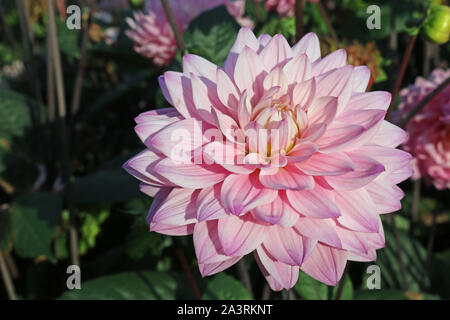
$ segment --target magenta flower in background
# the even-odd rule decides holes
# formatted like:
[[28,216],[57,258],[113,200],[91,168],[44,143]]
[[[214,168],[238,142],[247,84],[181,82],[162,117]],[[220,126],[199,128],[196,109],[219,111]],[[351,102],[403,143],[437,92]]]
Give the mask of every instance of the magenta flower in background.
[[244,256],[253,253],[263,274],[273,290],[289,289],[295,285],[300,269],[312,277],[329,285],[336,285],[342,276],[347,261],[375,261],[377,249],[384,247],[384,235],[380,215],[400,210],[403,193],[396,185],[411,176],[410,154],[395,148],[405,140],[407,133],[383,119],[391,100],[389,92],[365,92],[370,76],[369,68],[346,65],[346,50],[338,50],[321,59],[318,37],[313,32],[306,35],[292,48],[282,35],[255,37],[250,29],[242,27],[224,65],[219,67],[196,55],[184,55],[183,60],[183,73],[169,71],[160,77],[160,85],[167,100],[173,107],[145,112],[136,118],[136,132],[147,148],[124,164],[124,168],[141,181],[141,191],[155,198],[148,214],[149,230],[170,235],[192,235],[200,271],[203,276],[214,274],[231,266]]
[[[264,2],[266,10],[271,11],[276,11],[279,15],[283,17],[288,16],[293,17],[295,14],[295,4],[296,0],[254,0],[257,2]],[[313,3],[317,3],[319,1],[317,0],[306,0]]]
[[[435,97],[417,114],[412,118],[406,126],[406,130],[409,135],[409,139],[403,144],[403,148],[414,156],[413,163],[414,170],[413,179],[423,178],[427,181],[431,182],[439,190],[450,188],[450,88],[448,86]],[[396,115],[397,118],[405,117],[418,103],[450,76],[450,70],[435,69],[427,80],[421,77],[416,79],[415,83],[403,89],[400,93],[402,101],[399,106],[399,110]]]
[[[134,41],[134,49],[140,54],[152,60],[155,65],[160,66],[167,66],[176,55],[177,46],[175,37],[169,24],[160,0],[148,0],[146,3],[145,13],[141,12],[134,13],[134,19],[130,18],[125,19],[131,29],[126,31],[126,35]],[[245,0],[185,0],[181,1],[171,0],[169,2],[177,23],[181,32],[185,31],[191,21],[203,12],[211,9],[220,5],[225,4],[229,13],[235,18],[237,22],[243,26],[253,27],[253,22],[248,18],[243,16],[245,9]]]

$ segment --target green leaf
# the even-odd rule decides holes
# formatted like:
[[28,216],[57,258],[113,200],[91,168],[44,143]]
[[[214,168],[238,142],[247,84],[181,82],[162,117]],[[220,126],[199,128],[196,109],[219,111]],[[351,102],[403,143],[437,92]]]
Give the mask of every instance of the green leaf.
[[301,298],[308,300],[327,300],[328,286],[314,279],[303,272],[300,272],[299,279],[297,283],[294,287],[294,289]]
[[[345,277],[344,284],[342,290],[340,298],[340,300],[352,300],[354,294],[352,281],[348,275],[346,276]],[[332,287],[331,298],[333,301],[336,297],[340,283],[336,286]]]
[[34,107],[34,101],[23,95],[14,91],[4,88],[0,88],[0,139],[3,138],[8,140],[15,136],[20,136],[24,134],[25,128],[29,126],[31,122],[29,111],[29,108]]
[[38,193],[21,197],[14,202],[11,207],[11,215],[12,231],[14,239],[14,248],[18,255],[25,258],[35,258],[42,255],[46,256],[51,262],[56,262],[51,250],[51,243],[56,233],[55,222],[55,216],[59,215],[61,210],[61,199],[56,195],[45,193]]
[[140,195],[138,184],[134,178],[128,174],[123,169],[119,168],[114,170],[102,170],[97,172],[80,178],[75,181],[72,186],[73,197],[75,204],[83,204],[101,202],[116,202],[127,201]]
[[197,54],[218,65],[222,65],[224,62],[236,38],[239,27],[234,18],[229,14],[224,5],[203,13],[191,22],[188,28],[183,35],[186,48],[190,53]]
[[112,275],[105,276],[86,281],[81,283],[81,290],[75,290],[67,291],[59,298],[65,300],[157,300],[162,299],[167,300],[175,299],[175,293],[177,288],[177,284],[173,277],[165,273],[160,273],[152,271],[145,271],[141,272],[128,272]]
[[6,210],[0,210],[0,250],[6,250],[10,241],[11,229],[11,221],[9,212]]
[[354,299],[359,300],[407,300],[407,298],[404,293],[400,290],[392,289],[384,289],[382,290],[359,290],[355,291],[354,298]]
[[224,273],[219,273],[221,274],[216,275],[213,279],[209,281],[205,292],[202,299],[209,300],[251,300],[252,298],[248,291],[240,282],[236,280],[232,277]]
[[79,59],[81,55],[80,48],[78,42],[78,38],[81,30],[67,28],[65,21],[66,20],[58,21],[58,39],[60,50],[70,58],[74,58]]

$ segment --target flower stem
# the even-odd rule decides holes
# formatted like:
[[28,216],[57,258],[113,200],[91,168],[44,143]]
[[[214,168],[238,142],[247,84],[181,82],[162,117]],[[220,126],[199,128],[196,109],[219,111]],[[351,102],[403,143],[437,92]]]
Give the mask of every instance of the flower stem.
[[332,38],[336,45],[340,44],[339,43],[339,40],[337,36],[337,34],[331,23],[329,16],[326,10],[323,6],[319,0],[316,4],[319,10],[319,11],[323,18],[327,26],[327,28]]
[[174,34],[177,45],[181,53],[184,54],[185,48],[180,27],[177,23],[170,5],[168,1],[169,0],[161,0],[162,5],[169,23]]
[[417,35],[410,37],[407,48],[404,54],[398,71],[397,76],[392,93],[392,98],[391,103],[387,111],[387,114],[386,119],[390,120],[391,113],[402,84],[405,72],[411,56],[417,37]]
[[67,197],[70,221],[69,233],[70,233],[71,264],[80,266],[78,247],[78,236],[75,226],[75,214],[73,206],[72,198],[70,177],[71,175],[71,167],[69,143],[70,142],[69,135],[66,124],[66,108],[63,76],[62,71],[61,58],[60,54],[56,28],[54,6],[53,1],[47,0],[48,25],[49,31],[50,43],[53,60],[52,67],[54,73],[58,106],[58,116],[61,132],[63,155],[65,189]]
[[342,295],[343,289],[348,271],[348,270],[350,266],[350,261],[348,261],[346,266],[345,267],[344,271],[338,286],[336,294],[334,298],[336,300],[340,300]]
[[390,223],[392,227],[393,232],[396,245],[398,259],[400,270],[401,275],[402,287],[403,291],[405,292],[409,290],[409,285],[406,277],[407,273],[406,267],[404,261],[403,251],[401,245],[401,243],[395,218],[391,215],[388,215],[387,218]]
[[196,299],[201,301],[201,297],[200,292],[193,276],[189,267],[186,259],[181,248],[177,246],[176,251],[180,262],[187,277],[190,286]]
[[249,292],[252,297],[254,296],[253,293],[250,277],[245,262],[242,257],[242,259],[239,260],[237,264],[240,276],[242,282]]
[[7,291],[8,296],[10,300],[17,300],[17,298],[13,282],[5,261],[2,251],[0,249],[0,269],[4,284]]
[[303,18],[304,4],[304,0],[296,0],[295,4],[295,8],[296,28],[296,42],[300,40],[302,38],[303,34],[303,25],[304,23]]
[[400,124],[400,127],[404,128],[415,115],[423,108],[445,88],[450,85],[450,77],[449,77],[444,81],[434,90],[430,93],[415,106],[405,118],[401,120]]

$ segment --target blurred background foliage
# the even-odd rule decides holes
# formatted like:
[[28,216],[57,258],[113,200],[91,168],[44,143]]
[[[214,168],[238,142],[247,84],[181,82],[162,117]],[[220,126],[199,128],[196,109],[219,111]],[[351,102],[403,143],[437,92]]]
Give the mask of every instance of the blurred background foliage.
[[[0,248],[15,287],[17,297],[23,299],[190,299],[195,297],[186,274],[181,251],[204,299],[238,299],[285,298],[287,293],[268,293],[264,288],[265,282],[252,257],[244,258],[253,286],[252,293],[243,286],[237,266],[204,280],[200,278],[190,237],[174,238],[149,232],[145,217],[152,200],[139,192],[138,182],[121,169],[123,162],[144,147],[133,131],[133,118],[143,111],[167,106],[156,80],[165,70],[180,70],[180,55],[165,69],[158,68],[134,51],[132,42],[124,35],[126,18],[144,5],[142,0],[129,1],[129,7],[102,9],[98,2],[92,7],[89,18],[84,13],[82,30],[69,30],[65,25],[65,6],[80,2],[56,0],[58,41],[61,52],[66,104],[70,107],[81,59],[86,59],[79,110],[69,112],[66,121],[70,135],[70,200],[63,174],[64,168],[61,127],[57,125],[58,115],[47,96],[47,15],[45,0],[2,0],[0,7]],[[395,215],[396,230],[385,220],[386,248],[378,251],[377,263],[381,269],[381,290],[366,290],[366,263],[352,263],[342,289],[341,299],[450,299],[450,199],[448,190],[440,192],[422,183],[420,204],[413,209],[413,184],[407,181],[402,186],[406,193],[401,212]],[[423,1],[404,0],[390,1],[341,0],[323,1],[339,39],[333,39],[317,6],[307,2],[305,9],[305,30],[319,34],[324,54],[341,47],[348,50],[350,64],[369,64],[373,75],[372,90],[390,90],[398,61],[405,49],[411,18],[420,19],[424,16]],[[223,63],[240,27],[222,6],[197,16],[183,35],[187,51],[200,55],[218,64]],[[448,67],[450,47],[433,45],[420,38],[413,53],[404,84],[413,82],[416,76],[426,74],[435,66]],[[290,40],[295,37],[295,19],[289,17],[283,18],[248,0],[245,12],[256,22],[255,33],[281,33]],[[302,273],[298,283],[288,295],[291,299],[334,299],[337,289],[318,282]],[[66,291],[66,267],[71,264],[69,242],[72,223],[77,228],[83,290]],[[381,9],[381,30],[368,30],[366,7],[376,3]],[[24,4],[29,26],[28,30],[21,30],[19,2]],[[83,34],[88,30],[87,51],[82,50]],[[0,286],[0,299],[8,298],[5,288]],[[71,221],[68,200],[72,203],[75,215]],[[398,245],[403,255],[403,266],[398,256]],[[108,36],[113,31],[118,31],[117,38]]]

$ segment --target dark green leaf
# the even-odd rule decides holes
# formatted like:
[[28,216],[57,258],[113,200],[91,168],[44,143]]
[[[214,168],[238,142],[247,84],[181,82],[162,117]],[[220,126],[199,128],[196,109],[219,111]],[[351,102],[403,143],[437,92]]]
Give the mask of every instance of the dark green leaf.
[[206,291],[203,296],[203,299],[208,300],[251,300],[252,298],[247,290],[241,283],[225,273],[220,273],[210,280],[209,279]]
[[300,272],[298,281],[294,288],[294,289],[298,294],[301,298],[308,300],[327,300],[328,286],[312,278],[305,273],[304,272]]
[[34,103],[32,100],[21,94],[5,88],[0,88],[0,138],[9,139],[15,136],[19,136],[23,135],[25,128],[30,125],[31,121],[29,110],[30,107],[34,107]]
[[145,271],[141,272],[129,272],[106,276],[101,277],[86,281],[81,283],[81,290],[67,291],[59,298],[65,300],[142,300],[175,299],[175,294],[177,287],[177,283],[172,277],[165,273],[161,273],[150,271]]

